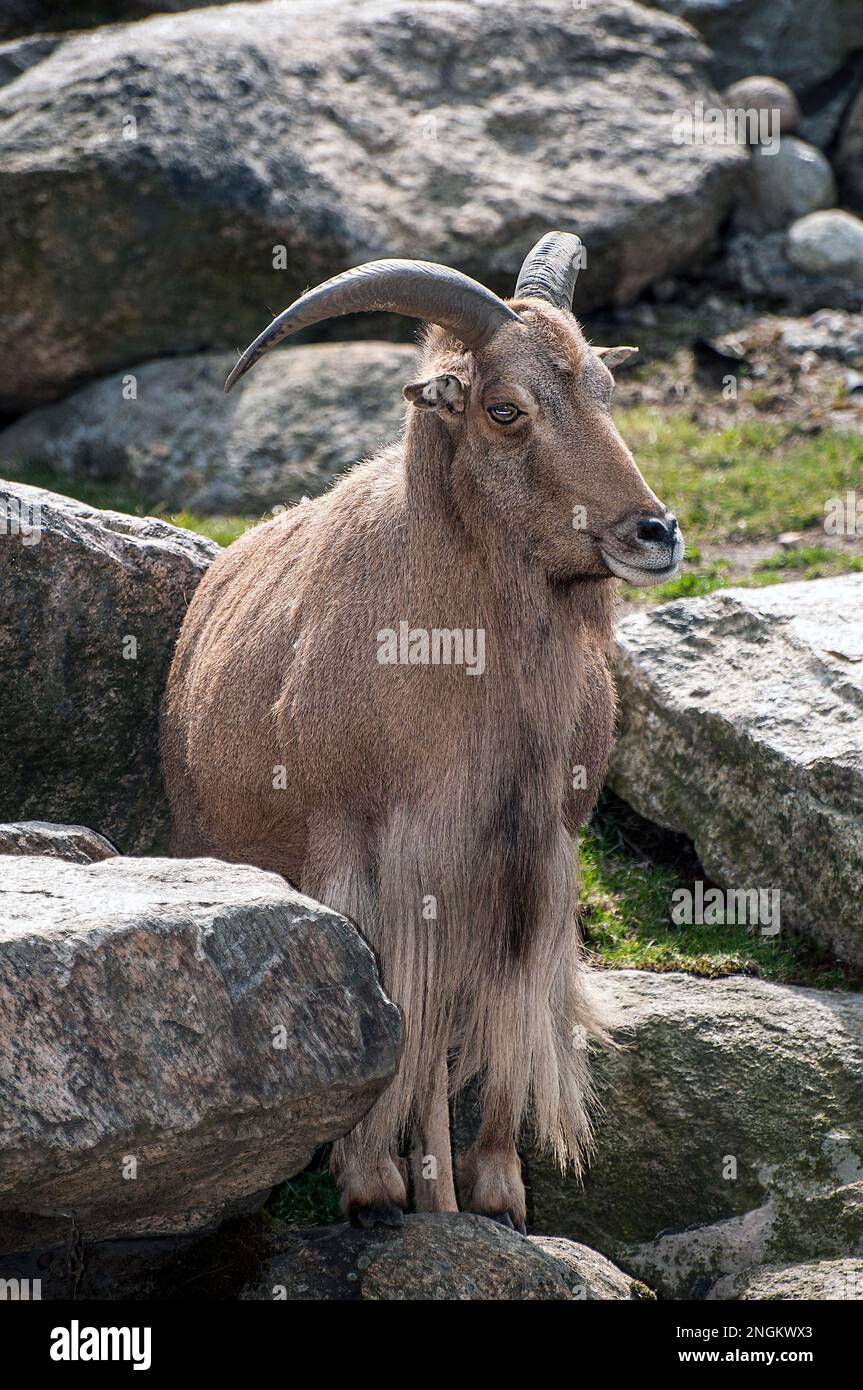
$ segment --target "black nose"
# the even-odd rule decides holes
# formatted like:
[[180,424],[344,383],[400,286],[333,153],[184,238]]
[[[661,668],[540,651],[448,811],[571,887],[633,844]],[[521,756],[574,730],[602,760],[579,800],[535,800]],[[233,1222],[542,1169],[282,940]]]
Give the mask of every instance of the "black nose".
[[673,544],[677,528],[676,517],[672,514],[668,514],[664,519],[654,517],[645,519],[638,523],[636,534],[639,540],[647,542],[653,541],[669,545]]

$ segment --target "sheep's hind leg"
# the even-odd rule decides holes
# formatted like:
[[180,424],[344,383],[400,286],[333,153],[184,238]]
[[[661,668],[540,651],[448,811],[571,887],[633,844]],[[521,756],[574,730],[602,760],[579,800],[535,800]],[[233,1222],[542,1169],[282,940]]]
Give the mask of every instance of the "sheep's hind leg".
[[520,1161],[514,1138],[514,1121],[506,1106],[485,1110],[477,1140],[458,1161],[458,1187],[463,1209],[485,1216],[510,1229],[526,1235],[526,1201]]

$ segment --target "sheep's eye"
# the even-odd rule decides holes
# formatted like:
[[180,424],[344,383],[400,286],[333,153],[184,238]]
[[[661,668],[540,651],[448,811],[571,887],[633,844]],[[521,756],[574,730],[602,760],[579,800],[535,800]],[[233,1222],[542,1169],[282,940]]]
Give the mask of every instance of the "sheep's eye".
[[503,403],[488,407],[488,414],[495,422],[507,424],[515,421],[520,415],[524,413],[515,406],[509,403]]

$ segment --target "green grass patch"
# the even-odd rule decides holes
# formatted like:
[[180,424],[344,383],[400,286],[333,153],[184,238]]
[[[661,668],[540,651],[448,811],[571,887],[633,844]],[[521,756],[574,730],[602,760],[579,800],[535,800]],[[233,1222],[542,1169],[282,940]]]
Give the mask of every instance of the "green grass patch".
[[688,542],[699,543],[765,538],[823,523],[827,499],[863,487],[863,436],[829,429],[810,434],[791,422],[752,420],[713,433],[682,414],[661,415],[647,406],[617,410],[616,421],[650,486],[677,515]]
[[302,1227],[309,1227],[334,1224],[343,1220],[339,1210],[339,1197],[335,1183],[326,1165],[329,1153],[329,1149],[316,1157],[306,1170],[274,1189],[267,1203],[267,1211],[274,1220],[284,1224]]
[[581,914],[586,944],[605,967],[632,968],[659,971],[682,970],[707,978],[740,973],[779,982],[802,984],[822,988],[861,988],[863,982],[812,944],[783,929],[777,937],[764,937],[744,925],[676,925],[671,918],[674,889],[692,887],[692,879],[673,867],[664,867],[626,849],[612,819],[601,812],[579,838],[582,873]]
[[854,572],[863,572],[863,557],[853,555],[838,549],[821,545],[810,545],[765,558],[756,567],[760,573],[774,575],[778,578],[784,577],[813,579]]
[[734,576],[728,573],[730,568],[727,562],[720,561],[708,566],[695,568],[685,567],[676,579],[652,588],[627,587],[623,594],[627,600],[654,603],[662,603],[681,598],[700,597],[730,586],[739,587],[762,587],[781,582],[786,578],[801,577],[797,575],[784,575],[780,573],[759,573]]
[[655,587],[627,587],[623,595],[630,600],[652,603],[661,603],[682,598],[700,597],[729,586],[751,588],[803,579],[808,580],[863,571],[863,558],[836,548],[815,544],[771,555],[757,562],[752,573],[734,575],[729,558],[703,562],[697,549],[686,557],[680,574],[673,580]]
[[154,505],[132,484],[118,480],[101,480],[70,476],[40,462],[14,463],[4,459],[0,465],[0,473],[9,480],[47,489],[101,510],[117,511],[134,516],[151,516],[208,537],[220,545],[226,546],[265,517],[206,515],[183,510],[173,511],[161,504]]
[[155,514],[173,525],[196,532],[209,538],[224,547],[229,545],[247,530],[259,523],[259,519],[239,516],[217,516],[205,515],[184,511],[173,513],[167,512]]

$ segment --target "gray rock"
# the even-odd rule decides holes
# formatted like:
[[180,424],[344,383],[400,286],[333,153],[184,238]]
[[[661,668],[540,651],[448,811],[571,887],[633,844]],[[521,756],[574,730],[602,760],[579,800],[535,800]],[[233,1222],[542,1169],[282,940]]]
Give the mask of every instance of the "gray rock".
[[849,371],[845,373],[844,384],[845,391],[848,396],[855,397],[860,397],[863,392],[863,374],[855,371]]
[[[402,387],[416,375],[416,352],[410,345],[344,342],[287,348],[266,357],[226,396],[223,381],[236,360],[234,354],[201,354],[153,361],[87,386],[60,403],[31,412],[0,433],[0,461],[43,462],[70,476],[131,482],[149,505],[211,513],[260,513],[277,505],[287,506],[324,490],[338,474],[399,432],[404,411]],[[129,377],[134,377],[135,398],[129,399]]]
[[[777,149],[771,150],[769,146],[757,146],[753,149],[745,190],[736,214],[738,225],[754,230],[777,230],[816,210],[832,207],[836,200],[836,182],[829,162],[819,150],[794,136],[783,136]],[[821,271],[831,267],[818,267]]]
[[10,43],[0,43],[0,87],[15,80],[30,67],[48,57],[60,41],[59,37],[49,34],[38,34]]
[[838,209],[813,212],[797,221],[789,228],[787,246],[788,258],[794,266],[807,273],[846,278],[857,289],[857,305],[861,303],[863,287],[863,221],[852,214]]
[[39,821],[30,821],[0,825],[0,855],[40,855],[76,863],[95,863],[117,855],[118,851],[107,839],[86,827],[58,825]]
[[[786,84],[773,77],[765,76],[751,76],[731,84],[723,94],[723,104],[729,109],[770,113],[769,133],[774,136],[780,133],[784,136],[792,134],[800,124],[800,110],[794,93]],[[773,125],[773,112],[778,112],[777,129]]]
[[390,1081],[397,1066],[400,1034],[398,1012],[381,990],[372,953],[347,920],[292,890],[278,875],[213,860],[114,859],[80,866],[39,856],[4,860],[0,900],[0,1250],[20,1250],[22,1231],[42,1243],[51,1224],[80,1240],[193,1231],[211,1224],[305,1167],[317,1146],[350,1130]]
[[562,1238],[520,1237],[481,1217],[465,1215],[407,1216],[403,1230],[361,1231],[338,1225],[304,1230],[276,1225],[270,1215],[260,1213],[239,1217],[211,1234],[85,1242],[71,1270],[66,1246],[3,1256],[4,1278],[40,1279],[42,1299],[249,1301],[405,1301],[528,1300],[577,1301],[650,1299],[655,1296],[642,1282],[627,1275],[595,1251]]
[[856,0],[819,0],[816,5],[807,0],[773,0],[766,6],[763,0],[645,0],[650,5],[688,21],[703,35],[713,52],[712,70],[715,82],[723,86],[756,73],[778,77],[798,93],[832,76],[852,51],[863,46],[863,11]]
[[617,1015],[613,1036],[623,1047],[596,1060],[603,1110],[597,1130],[596,1156],[583,1185],[560,1177],[547,1159],[528,1156],[535,1225],[590,1245],[645,1281],[665,1298],[703,1296],[716,1280],[760,1267],[863,1256],[863,996],[797,988],[736,976],[708,981],[685,975],[624,971],[603,973],[596,984],[606,1005]]
[[483,1217],[457,1213],[408,1216],[402,1230],[357,1231],[343,1225],[281,1234],[273,1243],[278,1247],[240,1296],[245,1300],[330,1301],[464,1301],[509,1300],[522,1301],[625,1300],[651,1296],[650,1291],[595,1252],[567,1240],[520,1236]]
[[86,0],[85,4],[78,3],[58,5],[57,0],[5,0],[0,18],[0,38],[11,38],[17,35],[30,35],[45,31],[62,31],[143,18],[156,12],[179,11],[209,5],[229,4],[234,0]]
[[580,309],[632,298],[647,283],[689,263],[710,241],[730,207],[745,154],[734,145],[676,145],[671,138],[675,112],[717,98],[706,85],[707,52],[687,26],[622,0],[585,8],[564,0],[478,5],[459,0],[419,5],[408,15],[399,0],[299,0],[286,6],[251,4],[201,9],[104,29],[97,44],[89,34],[71,34],[0,91],[0,237],[2,241],[0,409],[22,410],[60,396],[82,380],[167,354],[244,346],[298,291],[348,266],[379,256],[416,256],[455,265],[508,294],[531,241],[550,227],[576,227],[588,251],[577,294]]
[[569,1282],[573,1297],[592,1301],[617,1299],[642,1300],[655,1298],[653,1291],[645,1284],[622,1271],[604,1256],[584,1245],[576,1243],[559,1236],[532,1235],[528,1238],[532,1244],[565,1266],[567,1272],[564,1276]]
[[863,359],[863,314],[853,314],[842,311],[823,310],[809,317],[800,319],[779,317],[772,320],[785,350],[795,354],[813,352],[824,359],[852,363]]
[[863,89],[863,50],[857,48],[834,75],[805,94],[805,107],[798,132],[801,137],[823,149],[835,161],[836,147],[845,121],[859,92]]
[[643,816],[689,836],[710,879],[728,889],[779,889],[782,922],[830,947],[842,960],[863,964],[863,922],[859,909],[863,856],[863,574],[749,590],[726,590],[702,599],[677,601],[623,620],[618,630],[620,653],[617,676],[622,715],[609,769],[611,786]]
[[99,511],[59,495],[18,484],[0,483],[0,723],[0,821],[42,819],[62,824],[83,824],[110,838],[127,852],[144,853],[166,843],[167,815],[158,751],[158,708],[175,639],[193,590],[219,548],[208,540],[155,519]]
[[850,107],[844,120],[835,161],[843,201],[858,213],[863,214],[863,85]]
[[[802,270],[789,257],[789,235],[787,231],[759,232],[740,230],[728,237],[721,256],[716,263],[708,266],[708,272],[724,287],[756,299],[770,301],[781,308],[781,312],[803,315],[829,308],[857,312],[863,303],[860,288],[845,271],[820,272]],[[811,214],[802,221],[845,216],[831,211]]]
[[[224,1289],[224,1279],[207,1280],[208,1265],[212,1270],[214,1252],[217,1258],[216,1270],[224,1269],[224,1261],[234,1259],[241,1271],[246,1250],[237,1241],[221,1237],[221,1233],[197,1233],[98,1241],[83,1239],[66,1220],[53,1222],[23,1212],[19,1217],[21,1239],[26,1243],[34,1241],[34,1229],[49,1232],[49,1244],[17,1250],[2,1248],[2,1278],[18,1280],[23,1298],[23,1281],[29,1281],[30,1297],[44,1301],[67,1300],[131,1300],[221,1298],[236,1296],[236,1288]],[[0,1215],[0,1240],[4,1248],[15,1235],[14,1225],[5,1214]],[[231,1219],[230,1229],[254,1227],[261,1219],[261,1212]],[[212,1248],[218,1239],[218,1252]],[[33,1289],[38,1280],[38,1295]]]
[[718,1281],[706,1296],[712,1300],[796,1301],[817,1300],[863,1300],[863,1259],[839,1259],[809,1262],[783,1267],[747,1271],[740,1275],[726,1276]]

